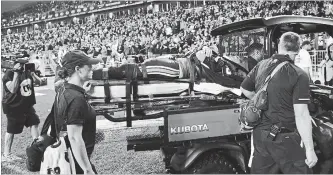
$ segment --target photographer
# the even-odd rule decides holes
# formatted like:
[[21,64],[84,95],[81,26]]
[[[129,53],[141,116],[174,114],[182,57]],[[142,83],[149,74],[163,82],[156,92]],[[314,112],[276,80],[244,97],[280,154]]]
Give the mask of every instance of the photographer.
[[19,134],[23,132],[23,126],[30,127],[31,134],[33,139],[37,138],[39,135],[38,129],[38,125],[40,122],[39,117],[36,112],[33,106],[36,102],[34,90],[34,81],[41,81],[34,72],[32,64],[27,64],[29,60],[21,58],[15,61],[15,65],[13,69],[7,71],[3,77],[3,85],[4,89],[2,102],[4,115],[5,113],[7,117],[7,131],[5,135],[5,139],[4,152],[2,156],[2,161],[9,161],[20,160],[21,158],[16,156],[11,153],[11,147],[13,142],[14,134]]

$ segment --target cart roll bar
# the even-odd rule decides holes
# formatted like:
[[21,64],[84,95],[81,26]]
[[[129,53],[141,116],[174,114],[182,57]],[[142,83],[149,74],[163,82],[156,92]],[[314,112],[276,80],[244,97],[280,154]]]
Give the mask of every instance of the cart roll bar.
[[149,84],[149,81],[147,73],[146,65],[145,64],[141,64],[142,72],[143,76],[144,84]]
[[105,99],[104,98],[105,103],[108,103],[106,104],[110,103],[111,97],[111,95],[109,94],[111,94],[109,86],[108,73],[108,68],[106,68],[104,67],[102,71],[102,77],[104,81],[104,85]]
[[131,101],[132,87],[132,83],[131,79],[133,78],[132,74],[128,73],[130,72],[130,68],[128,64],[126,67],[126,73],[127,71],[126,78],[126,106],[125,104],[126,108],[126,123],[127,127],[132,127],[132,121],[131,117],[132,119],[131,112]]

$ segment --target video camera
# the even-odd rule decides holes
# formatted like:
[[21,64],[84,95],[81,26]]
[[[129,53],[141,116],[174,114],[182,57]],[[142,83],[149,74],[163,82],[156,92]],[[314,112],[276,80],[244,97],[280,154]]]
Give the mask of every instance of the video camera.
[[14,62],[14,65],[18,63],[22,66],[21,67],[19,70],[16,71],[21,72],[25,71],[30,72],[34,72],[36,71],[35,66],[35,64],[33,63],[28,63],[28,60],[20,58],[18,59]]

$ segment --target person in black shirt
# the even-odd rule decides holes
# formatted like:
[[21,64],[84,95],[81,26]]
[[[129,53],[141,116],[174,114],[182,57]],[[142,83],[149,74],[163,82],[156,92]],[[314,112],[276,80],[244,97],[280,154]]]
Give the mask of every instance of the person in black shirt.
[[[96,111],[90,106],[85,97],[85,92],[89,90],[91,86],[87,81],[92,78],[92,65],[103,61],[99,59],[93,59],[89,57],[83,52],[78,50],[74,50],[65,54],[61,62],[62,67],[58,72],[58,76],[62,79],[66,79],[62,85],[57,91],[59,98],[57,105],[59,109],[56,109],[57,114],[58,128],[67,131],[68,140],[70,144],[74,156],[77,174],[92,174],[97,173],[95,167],[90,163],[90,158],[93,152],[95,144],[96,124]],[[61,121],[64,125],[60,125]],[[65,126],[62,128],[58,127],[60,126]],[[66,118],[61,118],[60,116],[64,117]]]
[[7,71],[3,77],[3,97],[2,101],[3,111],[7,118],[7,131],[5,135],[5,139],[4,152],[2,156],[2,161],[12,161],[22,159],[11,153],[11,148],[13,141],[14,135],[22,133],[24,126],[30,127],[32,137],[35,139],[39,137],[38,125],[40,122],[39,118],[33,106],[36,102],[34,88],[34,80],[40,83],[40,80],[35,73],[25,69],[24,63],[25,64],[29,61],[25,59],[18,59],[13,69]]
[[[241,84],[241,90],[245,96],[251,99],[263,84],[266,79],[277,65],[283,62],[287,62],[272,78],[267,87],[267,93],[268,109],[262,112],[262,117],[261,121],[253,130],[253,145],[254,149],[253,160],[251,167],[251,174],[276,174],[280,171],[285,174],[308,174],[313,173],[311,169],[316,164],[318,159],[314,150],[312,134],[312,127],[311,118],[308,108],[308,104],[310,101],[310,94],[309,79],[305,72],[300,68],[294,65],[294,60],[300,49],[300,36],[292,32],[286,32],[281,37],[278,46],[278,54],[273,55],[270,59],[266,59],[258,63],[247,76]],[[271,126],[277,127],[278,133],[276,133],[275,139],[270,139],[272,131]]]

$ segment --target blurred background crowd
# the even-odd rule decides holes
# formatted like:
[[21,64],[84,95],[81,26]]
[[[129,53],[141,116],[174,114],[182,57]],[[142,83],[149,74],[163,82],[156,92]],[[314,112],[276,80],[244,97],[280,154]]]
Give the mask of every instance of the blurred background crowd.
[[[95,57],[103,54],[119,59],[125,58],[129,55],[148,54],[178,54],[185,53],[190,49],[199,45],[207,45],[219,48],[218,38],[210,36],[210,31],[214,28],[220,25],[242,20],[259,17],[267,17],[279,15],[287,15],[316,16],[329,18],[333,18],[333,1],[326,1],[210,1],[184,1],[180,2],[170,2],[168,5],[156,6],[149,5],[143,9],[142,7],[109,13],[103,15],[91,14],[87,17],[69,17],[65,20],[57,20],[31,25],[31,28],[10,28],[2,30],[1,49],[1,54],[14,54],[23,50],[27,50],[38,54],[44,51],[48,51],[52,50],[53,57],[60,57],[69,50],[79,49]],[[73,11],[84,11],[91,9],[101,9],[111,7],[114,1],[79,1],[54,1],[38,2],[10,12],[2,13],[2,26],[7,26],[10,24],[17,23],[17,19],[44,18],[53,17]],[[127,7],[138,2],[122,1],[117,5]],[[323,39],[315,40],[314,36],[308,38],[315,41],[315,45],[320,45],[325,44]]]

